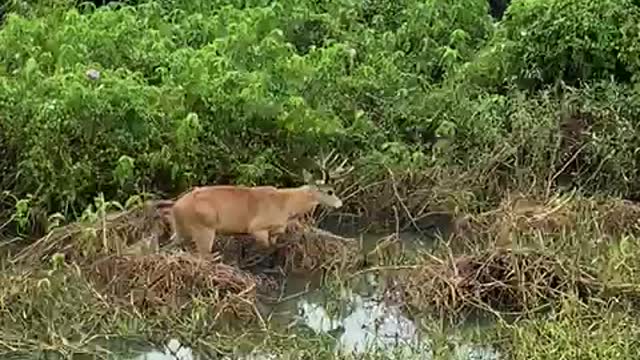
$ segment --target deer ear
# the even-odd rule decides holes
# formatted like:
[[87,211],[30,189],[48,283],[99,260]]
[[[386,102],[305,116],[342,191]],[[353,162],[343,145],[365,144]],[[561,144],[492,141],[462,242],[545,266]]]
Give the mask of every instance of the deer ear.
[[311,183],[312,179],[312,175],[305,169],[302,170],[303,179],[305,183]]

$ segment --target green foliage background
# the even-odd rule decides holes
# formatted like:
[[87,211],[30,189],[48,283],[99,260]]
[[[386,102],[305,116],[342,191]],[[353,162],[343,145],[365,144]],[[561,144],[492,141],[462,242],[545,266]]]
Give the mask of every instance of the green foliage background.
[[[16,201],[32,196],[31,206],[78,214],[102,191],[108,199],[123,200],[140,191],[158,191],[170,197],[195,184],[226,183],[293,185],[300,181],[282,168],[299,174],[309,158],[332,147],[349,156],[358,170],[354,181],[366,182],[389,168],[407,171],[425,171],[441,167],[468,169],[496,156],[505,186],[519,185],[512,175],[547,176],[549,171],[565,173],[569,186],[633,198],[640,194],[638,167],[638,76],[640,69],[640,10],[633,0],[513,0],[503,21],[493,23],[485,0],[341,0],[337,1],[183,0],[140,1],[100,7],[63,0],[7,1],[0,37],[0,184],[13,201],[4,201],[5,210],[13,211]],[[573,124],[588,134],[579,138],[580,151],[572,167],[562,167],[576,150],[561,139],[566,127]],[[101,72],[99,80],[90,80],[85,73],[92,68]],[[441,147],[438,138],[450,140]]]
[[[332,148],[349,157],[356,170],[348,181],[357,188],[389,179],[389,168],[408,190],[401,193],[422,192],[425,208],[450,194],[477,208],[458,212],[476,214],[492,208],[511,191],[550,195],[572,187],[590,199],[640,199],[640,0],[513,0],[499,23],[489,16],[488,0],[135,0],[99,7],[73,0],[0,0],[0,157],[0,240],[9,234],[38,235],[38,216],[51,214],[48,226],[78,217],[90,219],[144,191],[171,198],[192,185],[217,183],[299,185],[301,172],[315,156]],[[39,349],[74,346],[73,337],[94,332],[164,335],[181,331],[164,325],[166,319],[145,319],[116,310],[97,301],[92,286],[60,272],[63,282],[32,285],[6,285],[7,293],[25,300],[4,305],[6,333]],[[515,359],[560,357],[603,358],[634,358],[638,347],[637,308],[613,309],[621,304],[604,297],[587,306],[567,298],[554,316],[532,317],[480,335],[501,337],[499,345]],[[622,238],[579,230],[569,234],[537,234],[512,240],[532,243],[550,253],[594,269],[605,282],[627,281],[637,289],[637,226],[629,225],[637,213],[619,214]],[[330,346],[299,336],[285,337],[275,333],[266,338],[280,351],[314,352],[321,347],[330,359]],[[220,336],[201,315],[176,322],[194,338]],[[604,216],[595,211],[579,215],[580,225],[599,226]],[[345,203],[377,207],[386,199],[351,199]],[[16,307],[35,315],[36,323],[14,316]],[[7,284],[21,283],[6,266]],[[80,308],[69,297],[87,299]],[[200,312],[214,314],[198,300]],[[100,72],[98,80],[86,75],[92,70]]]

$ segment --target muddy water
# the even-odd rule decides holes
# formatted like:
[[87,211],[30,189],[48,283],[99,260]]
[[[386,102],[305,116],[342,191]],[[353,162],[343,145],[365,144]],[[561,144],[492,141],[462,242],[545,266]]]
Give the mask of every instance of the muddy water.
[[[387,305],[374,295],[349,294],[345,307],[331,315],[319,293],[301,296],[298,300],[289,302],[283,309],[294,308],[288,316],[279,315],[290,320],[289,326],[306,327],[319,335],[330,334],[335,338],[334,352],[339,353],[350,353],[356,355],[368,352],[388,352],[390,359],[420,359],[429,360],[433,358],[432,341],[420,332],[417,325],[396,307]],[[172,339],[161,350],[154,350],[139,356],[136,360],[196,360],[204,359],[188,347],[181,346],[178,340]],[[466,343],[462,340],[450,339],[454,347],[454,359],[492,360],[501,358],[492,348]],[[255,349],[252,353],[240,354],[235,358],[248,359],[277,359],[277,356]]]
[[[349,286],[328,289],[320,284],[318,278],[291,276],[287,281],[282,301],[275,305],[262,307],[262,310],[269,319],[271,327],[282,330],[291,329],[307,329],[318,335],[329,335],[335,339],[334,352],[339,353],[350,353],[355,355],[367,352],[384,352],[389,354],[389,358],[433,359],[432,341],[427,334],[422,333],[417,323],[420,319],[409,319],[402,312],[399,307],[384,301],[382,297],[380,276],[373,273],[365,273]],[[156,349],[139,356],[135,360],[189,360],[204,359],[191,349],[180,345],[179,340],[173,339],[161,349]],[[490,348],[467,343],[458,339],[449,339],[454,349],[454,358],[481,360],[498,359],[502,357]],[[408,232],[399,234],[405,249],[430,247],[433,243],[433,239]],[[387,234],[368,234],[361,237],[364,251],[369,251],[375,247],[378,240]],[[277,359],[277,356],[267,353],[255,352],[239,355],[235,358],[254,359]],[[323,226],[323,228],[348,236],[354,236],[353,229],[337,229],[333,226]],[[460,330],[477,330],[483,325],[472,321],[468,324],[463,324]]]

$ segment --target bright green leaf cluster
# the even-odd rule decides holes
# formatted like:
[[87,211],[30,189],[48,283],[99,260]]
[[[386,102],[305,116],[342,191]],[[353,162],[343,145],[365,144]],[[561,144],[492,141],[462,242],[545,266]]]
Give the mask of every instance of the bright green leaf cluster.
[[277,166],[331,147],[356,157],[374,150],[384,152],[384,143],[400,143],[411,152],[419,151],[403,138],[413,125],[451,134],[451,122],[442,123],[423,102],[432,83],[436,84],[470,57],[489,35],[492,27],[483,1],[402,1],[402,6],[385,0],[302,3],[295,1],[214,2],[165,0],[96,8],[74,5],[67,1],[26,3],[13,8],[0,31],[0,89],[2,145],[13,156],[5,182],[19,198],[31,192],[48,209],[84,208],[99,191],[109,198],[121,198],[146,188],[178,193],[190,184],[223,182],[290,183],[293,179]]

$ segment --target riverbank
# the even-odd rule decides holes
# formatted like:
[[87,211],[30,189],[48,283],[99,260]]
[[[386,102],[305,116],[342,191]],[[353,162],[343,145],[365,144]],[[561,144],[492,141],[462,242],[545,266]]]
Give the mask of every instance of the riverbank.
[[[292,357],[316,352],[328,358],[343,345],[353,350],[385,338],[381,331],[348,346],[351,322],[360,314],[366,318],[396,314],[413,329],[410,335],[396,327],[386,331],[401,332],[436,358],[449,358],[452,342],[483,347],[499,353],[518,359],[527,356],[543,360],[550,352],[604,358],[632,356],[638,345],[634,337],[640,327],[634,320],[640,280],[634,268],[640,249],[636,246],[638,206],[625,201],[568,194],[545,199],[523,196],[506,198],[499,207],[480,213],[469,213],[437,228],[399,232],[393,230],[350,240],[307,228],[305,236],[288,233],[289,245],[283,245],[278,255],[258,266],[245,263],[245,269],[221,263],[219,258],[200,260],[186,253],[160,249],[160,253],[118,255],[100,250],[85,258],[77,252],[64,261],[58,250],[88,248],[87,232],[78,231],[65,241],[37,243],[5,262],[2,280],[2,340],[0,350],[3,355],[29,355],[44,351],[68,356],[73,353],[88,353],[104,356],[120,342],[162,344],[173,338],[201,353],[237,354],[252,350]],[[366,353],[369,358],[389,356],[396,350],[383,341]],[[347,224],[340,227],[335,218],[325,221],[327,228],[350,235],[358,230]],[[579,348],[565,346],[570,340],[582,344]],[[99,232],[93,235],[97,245],[104,240]],[[485,319],[482,326],[473,325],[478,317]],[[145,240],[144,230],[134,234]],[[89,224],[71,226],[89,228]]]

